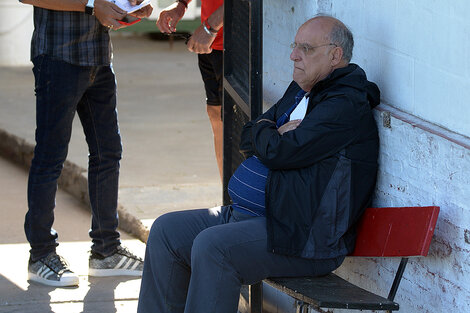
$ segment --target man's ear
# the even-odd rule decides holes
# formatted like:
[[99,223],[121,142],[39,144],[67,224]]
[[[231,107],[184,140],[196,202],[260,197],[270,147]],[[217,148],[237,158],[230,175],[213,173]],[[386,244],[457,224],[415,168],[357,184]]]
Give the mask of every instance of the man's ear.
[[333,67],[337,65],[341,62],[342,62],[343,52],[342,48],[337,46],[338,47],[333,48],[330,53],[331,53],[332,60],[331,58],[331,64]]

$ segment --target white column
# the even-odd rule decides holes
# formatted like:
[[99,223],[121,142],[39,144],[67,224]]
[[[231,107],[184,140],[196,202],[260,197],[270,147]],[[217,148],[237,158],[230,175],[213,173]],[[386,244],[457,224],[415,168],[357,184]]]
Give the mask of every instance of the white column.
[[30,65],[30,44],[33,27],[33,7],[30,5],[23,4],[16,0],[0,0],[0,66],[13,66]]

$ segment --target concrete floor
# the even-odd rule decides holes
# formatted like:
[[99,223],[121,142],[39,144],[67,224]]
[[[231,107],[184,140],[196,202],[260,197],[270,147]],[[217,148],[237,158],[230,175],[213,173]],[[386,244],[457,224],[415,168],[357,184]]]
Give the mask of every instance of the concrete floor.
[[[88,266],[88,252],[91,244],[88,235],[88,230],[90,226],[90,215],[87,208],[70,195],[60,190],[57,195],[57,204],[54,227],[59,234],[59,242],[58,253],[67,259],[71,267],[80,276],[80,284],[78,288],[55,288],[27,282],[27,264],[29,256],[29,245],[26,240],[23,230],[24,216],[27,210],[26,199],[27,171],[0,157],[0,198],[2,202],[0,209],[0,312],[42,313],[51,312],[57,313],[94,312],[110,313],[119,312],[135,312],[137,307],[137,300],[140,287],[140,279],[134,277],[130,278],[92,278],[87,276]],[[145,245],[140,241],[122,233],[123,242],[136,254],[143,257],[145,252]]]

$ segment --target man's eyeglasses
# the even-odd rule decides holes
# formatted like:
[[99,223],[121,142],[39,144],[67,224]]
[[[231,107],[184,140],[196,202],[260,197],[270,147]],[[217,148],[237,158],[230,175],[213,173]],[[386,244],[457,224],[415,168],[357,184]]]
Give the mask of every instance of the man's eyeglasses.
[[296,48],[298,48],[304,55],[308,55],[308,54],[313,52],[315,48],[319,48],[320,47],[333,45],[333,46],[337,47],[337,44],[331,43],[321,45],[317,46],[310,46],[309,44],[303,43],[297,43],[295,42],[290,45],[290,46],[293,50]]

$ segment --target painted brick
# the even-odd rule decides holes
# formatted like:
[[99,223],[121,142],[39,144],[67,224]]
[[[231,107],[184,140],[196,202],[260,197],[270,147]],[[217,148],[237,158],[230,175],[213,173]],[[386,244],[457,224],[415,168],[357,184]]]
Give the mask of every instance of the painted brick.
[[[380,0],[371,5],[369,1],[365,1],[364,7],[358,6],[359,8],[364,10],[364,24],[365,22],[364,33],[360,36],[364,36],[373,41],[380,43],[389,48],[394,48],[396,41],[396,33],[394,32],[395,24],[397,20],[396,13],[396,1]],[[337,15],[338,18],[342,19],[344,17]],[[352,7],[351,11],[357,10]]]
[[[362,1],[334,0],[336,1],[331,1],[331,6],[328,11],[324,12],[341,19],[344,24],[348,26],[353,33],[354,34],[360,34],[364,33],[364,29],[366,26],[366,12],[364,11]],[[355,14],[351,14],[352,11]]]
[[[469,81],[470,77],[470,41],[466,40],[462,43],[462,44],[465,51],[465,56],[463,61],[463,65],[465,69],[465,80]],[[470,38],[470,25],[466,25],[464,29],[463,35],[464,37],[462,38]]]
[[[470,11],[470,3],[461,0],[453,2],[420,0],[416,1],[392,1],[386,0],[374,1],[370,0],[356,1],[337,0],[333,2],[331,14],[346,22],[354,32],[356,40],[356,49],[353,61],[367,68],[369,74],[376,72],[380,74],[369,77],[381,77],[376,80],[383,91],[384,99],[387,103],[459,133],[470,136],[470,115],[466,114],[466,103],[470,70],[470,42],[461,38],[468,38],[470,34],[470,21],[463,12]],[[403,93],[401,84],[407,86],[399,75],[402,69],[398,67],[388,76],[389,71],[378,72],[381,66],[403,64],[402,58],[408,58],[410,64],[418,64],[416,69],[410,69],[412,81],[411,88],[418,92],[428,92],[428,97],[400,97],[394,95]],[[410,80],[409,72],[404,71],[405,81]],[[423,73],[422,65],[429,68]],[[368,64],[376,68],[372,72]],[[391,93],[390,84],[395,88]],[[424,84],[431,80],[432,85]]]
[[406,1],[406,5],[397,4],[396,9],[396,13],[394,21],[388,21],[393,23],[393,30],[395,41],[393,47],[396,50],[410,56],[414,56],[419,54],[418,49],[423,40],[419,37],[424,36],[428,36],[429,32],[428,28],[432,17],[431,13],[418,9],[415,2]]
[[437,69],[431,65],[420,63],[415,63],[415,89],[414,91],[416,104],[416,110],[411,110],[415,115],[420,116],[427,120],[432,121],[445,127],[454,130],[459,133],[470,136],[470,116],[468,113],[468,100],[470,97],[470,80]]
[[[415,56],[417,60],[431,64],[439,69],[448,71],[457,75],[463,75],[465,70],[462,66],[462,61],[465,56],[465,49],[462,49],[463,44],[458,44],[462,37],[465,28],[469,22],[452,18],[440,13],[425,13],[421,16],[419,11],[413,26],[415,27],[413,32],[414,36],[402,37],[412,39],[412,49],[406,52]],[[424,23],[420,20],[424,17]]]
[[374,67],[378,70],[377,76],[380,77],[380,87],[382,94],[382,99],[387,103],[395,103],[400,104],[400,106],[413,112],[414,104],[413,98],[414,88],[414,62],[410,57],[396,53],[391,50],[377,49],[378,58],[376,59],[378,64]]

